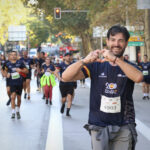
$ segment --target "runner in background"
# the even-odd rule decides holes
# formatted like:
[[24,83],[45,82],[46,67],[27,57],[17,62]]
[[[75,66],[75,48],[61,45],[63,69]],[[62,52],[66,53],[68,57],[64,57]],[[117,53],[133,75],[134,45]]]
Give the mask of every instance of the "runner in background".
[[59,79],[61,78],[58,76],[57,75],[55,72],[55,68],[53,64],[52,65],[50,57],[47,57],[45,61],[45,64],[42,65],[42,71],[43,75],[40,80],[41,80],[41,87],[45,88],[44,89],[44,93],[46,98],[46,104],[48,104],[48,99],[50,104],[51,106],[52,104],[52,90],[53,88],[56,84],[55,80],[55,76]]
[[[60,112],[63,113],[64,113],[65,105],[66,101],[67,103],[67,107],[66,116],[69,116],[67,117],[71,116],[70,114],[70,110],[72,105],[72,101],[74,90],[74,82],[63,82],[61,79],[59,85],[59,86],[62,98],[61,100],[62,104]],[[66,53],[63,58],[64,58],[64,62],[60,63],[58,67],[57,68],[57,73],[60,72],[60,76],[61,78],[62,74],[69,65],[71,65],[71,55],[70,53]]]
[[24,97],[26,100],[26,97],[29,101],[30,99],[30,84],[32,73],[33,63],[33,59],[29,58],[28,55],[28,51],[23,51],[23,57],[19,60],[23,61],[23,62],[28,70],[28,73],[27,73],[25,78],[24,79],[23,85],[24,91]]
[[1,69],[1,71],[2,75],[6,77],[6,84],[7,94],[9,98],[9,99],[6,104],[8,106],[9,106],[11,102],[11,98],[10,85],[10,78],[8,78],[5,76],[5,72],[9,71],[8,70],[7,65],[7,63],[9,63],[11,59],[11,55],[9,51],[8,56],[8,60],[6,60]]
[[144,55],[144,60],[143,58],[144,61],[139,64],[139,66],[141,69],[143,73],[144,78],[142,84],[143,97],[143,101],[144,100],[148,99],[149,101],[149,91],[150,77],[150,62],[148,62],[148,56],[146,55]]
[[[40,57],[37,62],[37,75],[38,81],[39,83],[40,79],[43,75],[42,70],[42,66],[45,62],[45,52],[40,52]],[[44,90],[44,88],[42,88],[43,95],[42,99],[45,99]]]
[[[11,118],[14,119],[15,117],[15,113],[16,111],[17,119],[19,119],[21,118],[20,114],[21,98],[22,91],[23,87],[23,79],[21,75],[19,74],[22,73],[28,73],[28,70],[23,62],[19,60],[17,60],[17,53],[16,51],[12,51],[11,54],[11,58],[10,62],[8,62],[6,66],[8,69],[9,70],[5,71],[5,76],[8,78],[10,78],[10,82],[8,83],[10,83],[11,99],[12,114]],[[17,106],[16,108],[15,102],[16,96],[17,98]]]

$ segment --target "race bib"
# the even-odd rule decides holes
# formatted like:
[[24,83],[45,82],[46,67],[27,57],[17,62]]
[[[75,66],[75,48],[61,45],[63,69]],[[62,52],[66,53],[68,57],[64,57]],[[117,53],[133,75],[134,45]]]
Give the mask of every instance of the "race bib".
[[143,71],[143,75],[148,75],[149,74],[148,71]]
[[102,96],[101,100],[100,111],[107,113],[117,113],[121,112],[121,104],[120,97],[113,97],[109,98],[111,97]]
[[50,76],[52,74],[49,72],[45,72],[45,74],[46,76]]
[[13,73],[11,73],[12,79],[16,79],[20,78],[20,74],[17,72]]
[[29,69],[29,65],[26,64],[26,68]]

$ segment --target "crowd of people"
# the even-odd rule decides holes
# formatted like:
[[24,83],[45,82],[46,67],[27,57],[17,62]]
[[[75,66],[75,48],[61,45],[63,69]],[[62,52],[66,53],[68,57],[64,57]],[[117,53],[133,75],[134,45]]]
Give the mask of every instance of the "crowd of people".
[[[106,42],[107,44],[107,49],[97,50],[91,52],[84,58],[75,62],[71,53],[65,53],[62,62],[53,62],[50,57],[46,57],[44,52],[39,52],[36,59],[29,58],[27,51],[23,51],[23,56],[19,57],[16,51],[11,51],[8,55],[7,61],[4,56],[1,59],[1,70],[2,74],[6,79],[7,92],[9,99],[7,104],[8,106],[11,102],[12,112],[11,118],[14,119],[17,114],[17,119],[21,119],[20,111],[22,90],[24,90],[24,99],[32,100],[30,93],[31,70],[34,68],[34,74],[37,78],[37,91],[43,91],[43,99],[45,99],[45,103],[52,105],[52,98],[53,88],[56,84],[56,77],[59,81],[59,87],[61,95],[61,101],[62,103],[60,113],[64,113],[66,106],[66,116],[70,118],[70,111],[76,88],[77,88],[77,80],[80,80],[82,87],[85,87],[85,78],[91,78],[90,101],[90,107],[88,124],[84,126],[90,133],[92,141],[92,146],[93,150],[111,150],[122,150],[134,150],[137,139],[133,98],[134,83],[138,83],[142,82],[143,92],[143,100],[149,99],[150,68],[150,63],[147,59],[147,55],[144,55],[144,61],[139,64],[139,67],[129,61],[129,57],[127,55],[123,56],[125,50],[127,46],[129,37],[130,37],[128,30],[124,27],[119,25],[115,25],[108,30]],[[14,102],[17,97],[17,104]],[[125,140],[121,140],[123,136]]]
[[[52,96],[53,88],[56,84],[56,77],[60,83],[59,85],[62,98],[62,106],[60,112],[63,113],[65,108],[65,103],[67,103],[67,105],[66,116],[70,117],[70,111],[72,103],[72,100],[74,96],[74,91],[77,86],[77,82],[64,83],[61,77],[63,72],[70,64],[74,63],[74,61],[71,53],[66,53],[64,56],[62,62],[58,59],[54,61],[50,56],[45,56],[45,52],[41,52],[37,53],[37,57],[35,58],[30,58],[28,55],[28,51],[24,50],[20,56],[17,51],[13,50],[8,53],[6,59],[3,54],[2,56],[1,54],[0,63],[2,76],[6,79],[6,84],[7,92],[9,99],[6,104],[8,107],[11,103],[12,113],[11,118],[14,119],[16,115],[18,120],[19,119],[21,118],[20,111],[22,92],[24,93],[24,99],[31,100],[32,100],[30,93],[30,88],[31,90],[30,84],[32,77],[32,68],[34,71],[33,75],[36,77],[37,87],[37,91],[39,91],[43,93],[43,97],[41,98],[45,99],[45,103],[48,104],[52,105]],[[16,100],[17,98],[17,102],[15,102]]]

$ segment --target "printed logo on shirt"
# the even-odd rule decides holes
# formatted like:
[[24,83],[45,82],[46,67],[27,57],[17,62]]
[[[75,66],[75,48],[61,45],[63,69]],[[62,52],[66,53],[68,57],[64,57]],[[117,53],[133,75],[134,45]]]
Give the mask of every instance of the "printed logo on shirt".
[[115,83],[108,83],[108,82],[104,85],[106,85],[105,92],[105,93],[112,94],[116,94],[117,92],[117,84]]
[[126,75],[120,74],[116,75],[119,77],[126,77]]
[[104,74],[104,72],[100,74],[99,77],[104,78],[108,77]]

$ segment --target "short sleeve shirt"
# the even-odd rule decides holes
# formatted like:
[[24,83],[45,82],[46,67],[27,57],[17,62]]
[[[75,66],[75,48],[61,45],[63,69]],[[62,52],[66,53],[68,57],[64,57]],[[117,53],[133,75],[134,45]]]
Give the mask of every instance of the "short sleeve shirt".
[[22,77],[16,70],[16,68],[20,68],[21,69],[26,68],[25,64],[21,61],[19,60],[17,60],[16,63],[8,62],[6,65],[8,69],[8,74],[9,72],[11,76],[10,77],[10,84],[11,86],[16,85],[22,85],[23,81]]
[[[100,63],[96,62],[94,63],[88,64],[82,68],[83,74],[84,72],[85,77],[91,77],[90,102],[89,123],[90,124],[91,124],[99,126],[116,125],[123,125],[129,123],[134,123],[135,121],[135,114],[132,95],[133,93],[134,86],[134,82],[128,78],[125,74],[120,68],[119,66],[113,66],[108,62]],[[117,113],[108,113],[101,111],[100,106],[101,108],[101,102],[102,96],[107,96],[105,97],[111,98],[120,97],[121,105],[121,111]]]

